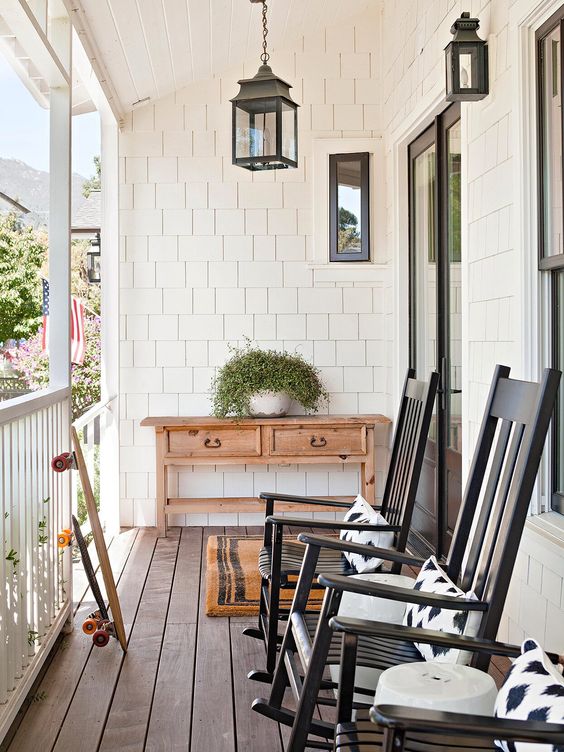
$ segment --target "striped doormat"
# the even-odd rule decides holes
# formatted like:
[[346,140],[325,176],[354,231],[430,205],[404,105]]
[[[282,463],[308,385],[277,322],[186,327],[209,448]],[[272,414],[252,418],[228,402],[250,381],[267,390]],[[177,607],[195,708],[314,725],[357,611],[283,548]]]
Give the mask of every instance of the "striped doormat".
[[[211,616],[256,616],[259,612],[261,578],[258,568],[259,552],[263,544],[262,536],[246,536],[220,535],[209,537],[207,547],[206,592],[206,615]],[[281,602],[284,607],[289,607],[293,598],[294,590],[281,590]],[[323,591],[314,591],[310,603],[313,608],[319,608],[322,601]]]

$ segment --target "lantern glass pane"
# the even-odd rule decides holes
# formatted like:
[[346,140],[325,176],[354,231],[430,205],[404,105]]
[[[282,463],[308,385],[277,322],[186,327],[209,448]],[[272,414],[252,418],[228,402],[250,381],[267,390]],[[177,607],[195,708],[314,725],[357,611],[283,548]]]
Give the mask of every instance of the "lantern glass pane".
[[100,282],[101,278],[101,253],[96,251],[92,251],[87,253],[88,276],[89,282],[94,283]]
[[337,161],[338,238],[337,247],[337,253],[362,253],[361,178],[361,161]]
[[282,101],[281,109],[282,113],[282,155],[287,158],[293,161],[297,161],[297,151],[296,146],[297,144],[295,122],[296,124],[295,108]]
[[236,111],[236,121],[235,126],[236,130],[235,137],[235,153],[237,159],[244,159],[250,157],[251,131],[250,123],[251,117],[250,113],[237,106]]
[[468,52],[461,52],[460,57],[460,90],[473,88],[473,77],[472,54]]
[[255,116],[255,124],[252,156],[273,156],[276,152],[276,112],[265,109]]
[[463,91],[466,89],[478,89],[478,49],[474,46],[461,46],[459,53],[459,79],[460,90]]
[[453,53],[452,44],[449,44],[446,49],[446,83],[447,95],[453,93]]
[[253,157],[274,156],[276,149],[276,99],[272,97],[263,99],[256,99],[238,102],[236,112],[236,159],[242,159]]

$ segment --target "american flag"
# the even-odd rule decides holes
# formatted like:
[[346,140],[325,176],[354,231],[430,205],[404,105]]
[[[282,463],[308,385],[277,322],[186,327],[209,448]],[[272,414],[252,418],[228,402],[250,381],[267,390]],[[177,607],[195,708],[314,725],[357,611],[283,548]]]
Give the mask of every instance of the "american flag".
[[80,365],[83,363],[85,355],[85,339],[84,322],[85,306],[81,301],[72,296],[71,303],[71,362]]
[[[83,303],[73,296],[71,299],[71,362],[80,365],[83,363],[85,355],[85,331],[84,327],[85,307]],[[42,305],[43,324],[42,343],[42,350],[47,352],[48,348],[49,324],[49,281],[43,278],[42,283],[43,300]]]

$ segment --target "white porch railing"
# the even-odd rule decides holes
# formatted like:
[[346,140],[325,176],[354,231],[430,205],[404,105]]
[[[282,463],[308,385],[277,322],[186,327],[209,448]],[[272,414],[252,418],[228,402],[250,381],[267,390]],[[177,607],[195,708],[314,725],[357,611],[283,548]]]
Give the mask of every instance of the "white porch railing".
[[[78,432],[81,442],[84,457],[92,487],[98,504],[101,502],[102,490],[102,458],[101,453],[107,436],[108,426],[108,419],[115,396],[104,401],[100,401],[91,407],[73,423],[74,427]],[[83,526],[83,533],[90,532],[90,524],[88,519],[81,519],[78,501],[82,491],[78,473],[73,473],[74,480],[72,490],[73,497],[72,504],[73,513],[78,517]],[[102,526],[105,527],[106,521],[106,511],[102,503],[99,510]]]
[[56,474],[49,467],[52,457],[70,449],[69,425],[70,389],[61,389],[23,396],[0,409],[0,742],[6,733],[53,643],[71,612],[71,548],[60,552],[57,546],[57,533],[70,522],[70,473]]

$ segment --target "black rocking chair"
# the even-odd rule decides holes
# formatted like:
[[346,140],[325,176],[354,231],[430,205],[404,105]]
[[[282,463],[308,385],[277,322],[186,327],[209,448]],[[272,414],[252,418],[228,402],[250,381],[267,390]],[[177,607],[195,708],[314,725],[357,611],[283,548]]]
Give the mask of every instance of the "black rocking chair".
[[[544,743],[559,748],[564,738],[564,724],[551,724],[541,721],[522,721],[448,712],[434,711],[389,705],[380,705],[371,708],[369,714],[365,711],[360,711],[356,722],[339,724],[336,730],[334,752],[375,752],[413,750],[420,752],[435,752],[439,749],[450,752],[481,752],[499,750],[493,741]],[[449,642],[465,650],[478,651],[485,654],[512,657],[520,655],[520,648],[491,641],[472,638],[461,639],[454,637]],[[563,661],[561,657],[549,653],[548,657],[555,664]],[[420,632],[411,638],[422,640]]]
[[[323,679],[325,668],[332,664],[342,664],[338,685],[337,721],[350,721],[355,694],[373,698],[374,687],[355,686],[355,673],[358,666],[379,671],[395,665],[423,660],[413,643],[413,633],[408,627],[380,622],[364,622],[337,615],[344,592],[449,609],[482,612],[478,637],[493,640],[497,633],[560,380],[560,371],[547,369],[540,384],[508,379],[508,368],[497,365],[490,392],[453,540],[445,568],[448,575],[465,592],[473,590],[479,600],[449,597],[332,574],[321,574],[318,581],[326,588],[321,615],[307,613],[306,604],[322,548],[376,555],[395,564],[421,566],[424,561],[404,554],[303,533],[298,537],[307,547],[269,698],[254,700],[253,710],[292,727],[288,750],[302,752],[307,745],[330,749],[330,745],[320,741],[308,741],[309,734],[328,739],[334,737],[334,724],[313,719],[316,704],[336,704],[320,695],[320,690],[335,685]],[[489,655],[479,651],[473,656],[472,665],[485,671],[489,665]],[[297,703],[296,712],[282,706],[286,687],[291,687]],[[437,638],[433,644],[443,645],[451,636],[431,631]]]
[[[414,371],[410,369],[406,377],[393,439],[389,466],[381,506],[374,507],[387,519],[387,526],[329,520],[276,517],[272,516],[275,502],[280,501],[299,504],[330,505],[340,510],[349,510],[350,503],[273,493],[261,493],[260,497],[266,501],[264,544],[259,556],[259,568],[262,578],[258,628],[246,628],[244,634],[264,640],[266,651],[266,671],[251,671],[248,677],[258,681],[270,682],[276,665],[278,642],[278,624],[281,617],[289,612],[280,608],[280,590],[295,589],[297,576],[301,569],[305,548],[300,542],[283,540],[283,526],[303,528],[305,524],[316,529],[338,529],[372,531],[391,531],[395,532],[394,549],[401,552],[405,551],[411,520],[439,378],[436,372],[432,373],[428,382],[416,381]],[[346,574],[353,573],[340,551],[328,550],[320,556],[318,571]],[[397,572],[401,570],[401,564],[397,564]]]

